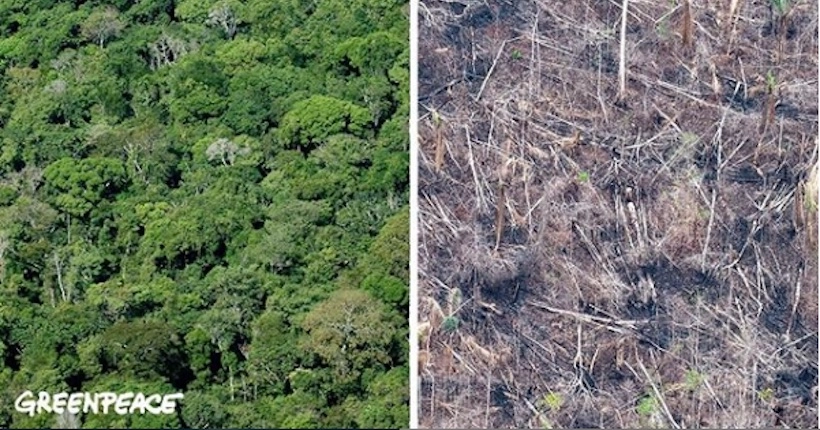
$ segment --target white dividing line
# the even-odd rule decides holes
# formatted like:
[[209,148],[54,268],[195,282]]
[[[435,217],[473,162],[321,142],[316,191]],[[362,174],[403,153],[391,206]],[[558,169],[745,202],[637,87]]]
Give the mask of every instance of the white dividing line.
[[410,286],[409,320],[410,332],[409,340],[410,346],[409,368],[410,402],[410,416],[409,429],[416,429],[419,425],[419,401],[420,393],[418,359],[419,352],[418,337],[418,218],[419,214],[418,195],[418,153],[419,149],[418,138],[418,5],[418,0],[410,0],[410,120],[409,124],[410,142],[409,152],[410,156],[410,230],[409,234],[410,244],[410,256],[409,260]]

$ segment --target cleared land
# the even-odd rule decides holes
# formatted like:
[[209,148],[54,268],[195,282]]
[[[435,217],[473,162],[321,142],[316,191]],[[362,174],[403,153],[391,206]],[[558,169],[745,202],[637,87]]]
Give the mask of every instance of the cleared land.
[[817,211],[817,1],[630,1],[624,25],[622,1],[423,1],[420,6],[420,200],[421,424],[427,428],[516,427],[813,428],[817,423]]

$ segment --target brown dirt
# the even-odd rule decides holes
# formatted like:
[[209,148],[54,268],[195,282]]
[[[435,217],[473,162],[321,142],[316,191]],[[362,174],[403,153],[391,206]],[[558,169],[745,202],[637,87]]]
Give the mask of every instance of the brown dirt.
[[420,208],[421,416],[422,427],[664,428],[811,428],[817,425],[817,212],[810,172],[817,161],[818,106],[817,1],[794,1],[784,19],[767,1],[741,1],[732,17],[728,1],[692,0],[687,21],[684,2],[631,0],[626,28],[626,92],[619,94],[621,1],[503,1],[451,0],[420,3]]

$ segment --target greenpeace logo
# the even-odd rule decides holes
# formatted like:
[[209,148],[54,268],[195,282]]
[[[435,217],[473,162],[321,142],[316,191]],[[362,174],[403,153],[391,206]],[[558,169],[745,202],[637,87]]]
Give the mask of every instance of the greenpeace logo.
[[167,414],[175,414],[177,406],[176,401],[183,399],[184,395],[180,393],[162,395],[156,394],[147,396],[142,393],[135,393],[129,392],[120,394],[111,392],[93,393],[60,393],[52,395],[46,392],[39,392],[37,396],[32,391],[25,391],[15,400],[15,409],[19,412],[31,416],[44,413],[62,414],[66,412],[73,414],[85,413],[104,414],[115,413],[119,415],[134,414],[150,414],[154,415]]

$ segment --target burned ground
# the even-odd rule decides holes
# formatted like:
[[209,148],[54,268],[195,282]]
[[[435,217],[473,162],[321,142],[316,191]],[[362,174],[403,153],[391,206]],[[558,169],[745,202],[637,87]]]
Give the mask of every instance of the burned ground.
[[[425,1],[420,4],[420,173],[421,423],[423,427],[702,428],[814,427],[817,415],[817,49],[817,2],[730,2],[700,0],[665,2],[631,0],[622,38],[620,1],[460,1]],[[619,89],[622,39],[625,45],[626,87]]]

